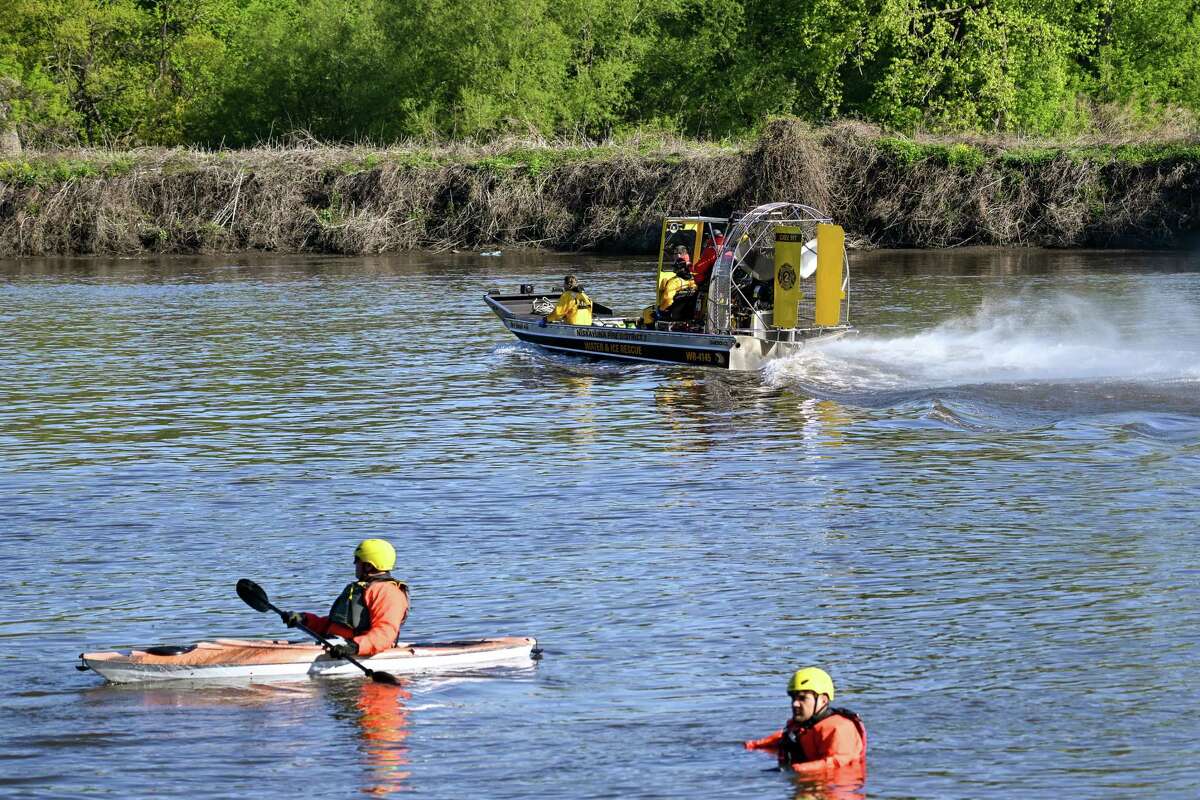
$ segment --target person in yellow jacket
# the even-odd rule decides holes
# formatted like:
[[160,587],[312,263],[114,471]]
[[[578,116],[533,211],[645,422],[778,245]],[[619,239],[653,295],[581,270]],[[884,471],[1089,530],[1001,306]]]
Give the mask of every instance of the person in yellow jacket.
[[564,279],[564,291],[558,301],[554,310],[543,318],[544,323],[563,321],[571,325],[592,325],[592,302],[584,292],[576,277],[568,274]]
[[[697,287],[691,269],[690,263],[676,259],[674,266],[674,274],[664,278],[662,276],[670,273],[660,273],[657,303],[643,309],[641,322],[644,327],[651,327],[657,320],[678,320],[691,319],[694,313]],[[671,308],[678,303],[678,308]]]
[[676,262],[674,276],[664,282],[658,306],[658,318],[673,320],[691,319],[694,309],[696,286],[691,269],[690,264],[686,262]]

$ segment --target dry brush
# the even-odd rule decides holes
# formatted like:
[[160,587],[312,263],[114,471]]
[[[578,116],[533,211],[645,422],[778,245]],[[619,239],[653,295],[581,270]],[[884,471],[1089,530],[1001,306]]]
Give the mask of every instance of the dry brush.
[[36,154],[0,163],[0,255],[268,250],[362,254],[421,248],[509,246],[632,251],[652,249],[661,214],[689,212],[720,216],[762,202],[789,199],[821,208],[841,223],[860,246],[941,247],[969,244],[1056,246],[1164,245],[1200,227],[1200,146],[1193,143],[1115,147],[924,141],[892,137],[865,125],[846,123],[816,130],[794,120],[775,120],[749,146],[740,148],[670,142],[600,146],[499,143],[488,147],[402,148],[326,147],[309,144],[235,151],[162,150]]

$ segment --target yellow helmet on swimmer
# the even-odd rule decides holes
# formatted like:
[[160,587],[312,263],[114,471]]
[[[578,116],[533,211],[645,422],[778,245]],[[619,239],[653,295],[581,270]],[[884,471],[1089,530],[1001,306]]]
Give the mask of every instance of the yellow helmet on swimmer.
[[360,541],[354,553],[355,559],[371,565],[381,571],[389,571],[394,567],[396,560],[396,554],[392,545],[384,539],[371,538]]
[[832,679],[824,670],[814,667],[798,669],[792,676],[788,684],[788,693],[803,691],[810,691],[819,695],[824,694],[828,696],[830,702],[834,700],[835,691]]

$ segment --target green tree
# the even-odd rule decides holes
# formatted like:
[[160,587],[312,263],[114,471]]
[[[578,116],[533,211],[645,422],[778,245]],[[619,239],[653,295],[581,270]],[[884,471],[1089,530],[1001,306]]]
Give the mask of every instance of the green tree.
[[6,126],[16,127],[22,142],[28,145],[39,146],[72,142],[75,138],[78,120],[71,110],[68,96],[64,87],[56,83],[36,64],[29,66],[23,65],[18,46],[10,42],[0,44],[0,104],[5,105],[6,117],[0,125],[0,134]]
[[229,24],[222,66],[212,74],[208,110],[197,109],[192,118],[193,135],[210,143],[245,145],[303,128],[322,140],[343,140],[390,136],[391,102],[389,48],[376,22],[374,1],[368,0],[252,0]]
[[145,105],[137,134],[140,141],[162,144],[175,144],[190,140],[190,124],[205,112],[204,108],[214,91],[226,53],[225,42],[232,22],[239,10],[232,0],[138,0],[141,11],[140,50],[135,58],[148,66]]
[[29,141],[111,144],[252,143],[301,128],[324,140],[391,140],[401,137],[490,137],[508,132],[602,136],[626,124],[666,126],[691,135],[736,135],[752,130],[771,114],[789,114],[816,122],[856,115],[903,130],[995,130],[1054,134],[1084,129],[1094,108],[1115,108],[1148,127],[1183,108],[1200,115],[1200,11],[1196,0],[737,0],[500,0],[478,4],[425,0],[0,0],[0,82],[7,107]]
[[415,0],[405,3],[389,3],[383,25],[395,49],[396,78],[394,88],[400,103],[403,132],[413,135],[445,134],[456,137],[474,137],[505,130],[552,132],[564,117],[563,105],[571,43],[549,11],[548,0],[496,0],[490,3],[465,5],[447,0]]
[[595,135],[607,135],[631,113],[635,78],[644,62],[662,60],[663,54],[657,44],[660,34],[658,17],[670,4],[655,4],[653,12],[642,0],[575,0],[556,3],[553,11],[555,19],[570,44],[568,60],[563,68],[565,72],[560,128]]
[[629,115],[630,121],[654,123],[696,135],[732,133],[748,129],[765,111],[762,101],[768,94],[745,75],[753,66],[753,60],[744,52],[747,41],[746,18],[742,0],[681,0],[657,6],[656,38],[645,51],[638,69],[632,78],[634,98]]
[[938,130],[1010,130],[1045,133],[1076,128],[1081,122],[1074,110],[1079,84],[1075,60],[1088,38],[1089,17],[1060,12],[1052,1],[1041,8],[1032,0],[1001,0],[977,7],[915,0],[886,0],[864,49],[873,57],[874,89],[865,110],[871,117],[906,130],[923,125]]
[[0,16],[0,45],[22,72],[24,84],[40,99],[31,108],[42,109],[32,117],[48,131],[72,118],[75,137],[82,143],[120,145],[140,143],[173,144],[183,140],[187,106],[201,91],[221,55],[219,34],[221,21],[234,8],[225,0],[8,0],[10,13]]
[[1200,5],[1194,0],[1104,0],[1097,4],[1098,22],[1092,48],[1087,53],[1088,75],[1092,82],[1092,96],[1099,101],[1125,104],[1154,120],[1165,105],[1178,105],[1200,115]]

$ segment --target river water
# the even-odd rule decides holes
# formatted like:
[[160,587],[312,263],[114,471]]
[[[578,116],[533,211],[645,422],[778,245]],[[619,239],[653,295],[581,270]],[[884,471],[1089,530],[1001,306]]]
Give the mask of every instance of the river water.
[[[629,311],[646,303],[653,283],[645,260],[506,253],[347,258],[293,256],[0,262],[0,797],[347,797],[410,791],[434,798],[797,797],[947,798],[1120,797],[1193,798],[1200,794],[1200,570],[1196,553],[1200,467],[1200,254],[970,250],[853,255],[852,314],[861,334],[752,374],[581,361],[518,345],[482,305],[487,288],[553,284],[575,271],[596,299]],[[414,596],[406,640],[453,639],[500,634],[537,636],[546,654],[535,666],[406,680],[400,690],[355,679],[189,688],[118,688],[72,668],[79,652],[210,638],[287,636],[275,616],[253,613],[232,591],[239,576],[257,580],[280,606],[322,611],[352,575],[352,547],[368,535],[391,538]],[[848,791],[797,782],[739,743],[777,729],[789,714],[785,683],[792,669],[815,663],[833,673],[840,704],[861,714],[871,737],[866,785]]]

